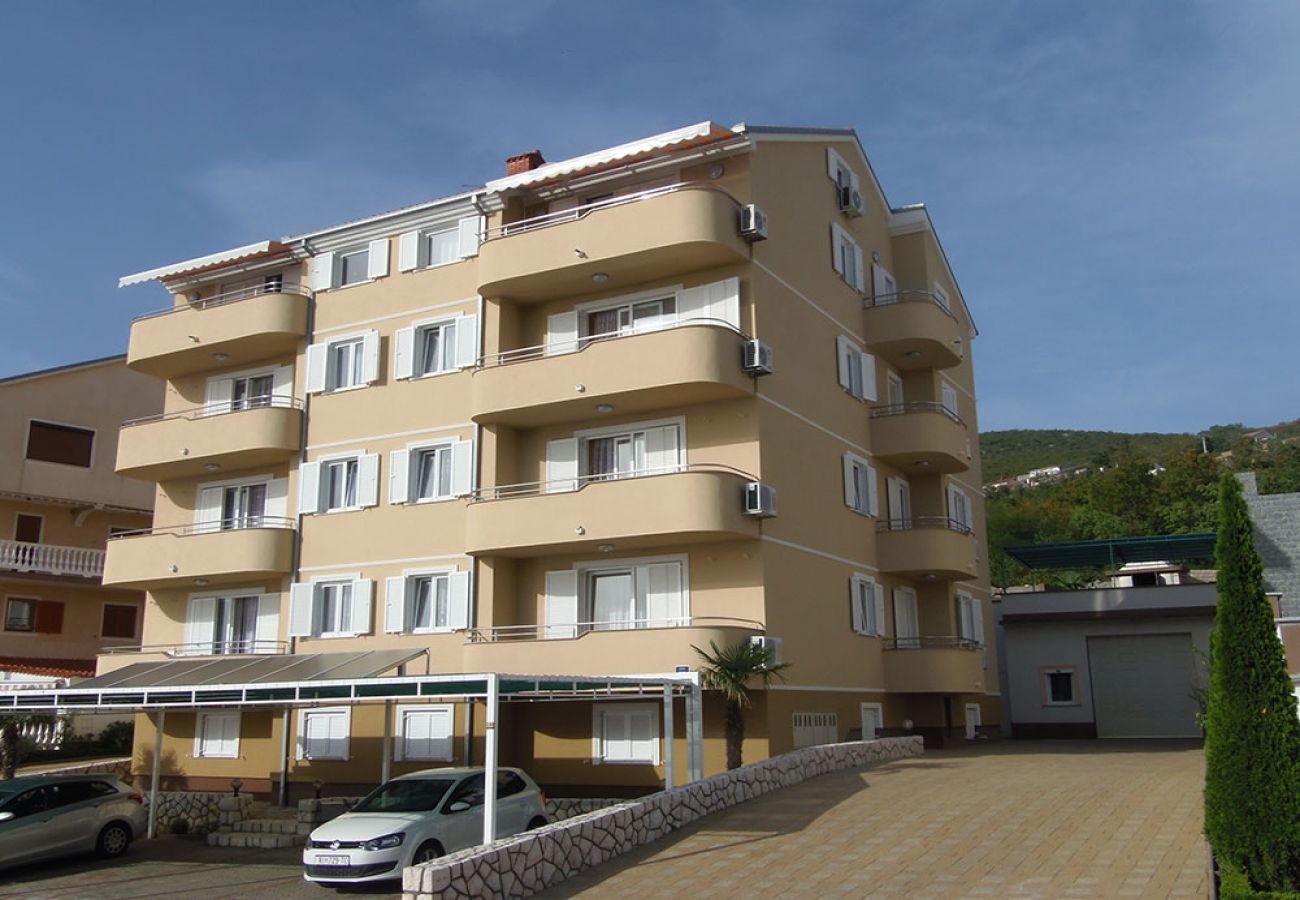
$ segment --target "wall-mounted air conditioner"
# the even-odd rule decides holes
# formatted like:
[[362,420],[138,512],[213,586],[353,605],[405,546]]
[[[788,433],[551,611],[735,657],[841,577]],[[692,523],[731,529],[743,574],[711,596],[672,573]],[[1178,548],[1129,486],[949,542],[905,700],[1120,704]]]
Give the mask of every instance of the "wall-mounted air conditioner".
[[739,224],[739,234],[748,241],[753,242],[768,239],[768,220],[766,215],[755,203],[741,206]]
[[779,665],[784,661],[782,655],[782,642],[780,638],[764,636],[752,636],[748,639],[750,644],[768,650],[772,651],[772,665]]
[[758,482],[752,482],[745,485],[744,498],[744,514],[749,516],[762,517],[776,516],[775,501],[775,488]]
[[840,209],[847,214],[855,217],[864,215],[865,209],[865,202],[860,192],[849,186],[840,187],[839,202]]
[[771,347],[760,340],[754,339],[745,342],[743,346],[742,369],[746,372],[753,375],[765,375],[773,373],[773,352]]

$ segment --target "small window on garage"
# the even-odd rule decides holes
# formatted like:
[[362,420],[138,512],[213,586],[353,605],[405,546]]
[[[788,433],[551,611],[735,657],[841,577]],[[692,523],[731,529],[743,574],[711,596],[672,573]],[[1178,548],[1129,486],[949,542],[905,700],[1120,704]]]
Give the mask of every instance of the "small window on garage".
[[91,467],[95,431],[72,426],[32,420],[29,427],[26,459],[57,463],[87,468]]
[[1076,670],[1071,667],[1056,667],[1042,670],[1044,705],[1052,706],[1071,705],[1077,705],[1076,692]]

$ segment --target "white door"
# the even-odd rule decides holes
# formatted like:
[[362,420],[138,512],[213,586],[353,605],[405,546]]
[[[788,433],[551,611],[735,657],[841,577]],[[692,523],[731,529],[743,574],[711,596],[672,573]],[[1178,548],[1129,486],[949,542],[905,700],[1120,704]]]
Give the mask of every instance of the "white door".
[[616,630],[629,627],[629,623],[635,619],[635,596],[633,574],[627,571],[619,572],[599,572],[592,575],[590,581],[592,605],[592,621],[596,623],[595,630]]
[[876,739],[880,730],[883,726],[883,706],[879,703],[861,703],[860,707],[862,727],[862,740],[867,741]]
[[896,588],[893,592],[896,646],[901,649],[914,649],[920,647],[919,634],[919,620],[917,608],[917,595],[909,588]]
[[890,526],[891,530],[910,528],[911,511],[910,494],[910,483],[904,479],[891,477],[887,481],[888,498]]
[[968,740],[972,740],[977,736],[979,728],[981,724],[981,707],[977,704],[965,704],[965,736]]

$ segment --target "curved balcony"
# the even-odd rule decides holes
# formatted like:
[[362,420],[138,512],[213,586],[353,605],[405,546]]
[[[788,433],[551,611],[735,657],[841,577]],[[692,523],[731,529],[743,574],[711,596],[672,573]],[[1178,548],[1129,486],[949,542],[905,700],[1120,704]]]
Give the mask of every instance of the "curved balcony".
[[978,573],[974,535],[968,526],[947,517],[921,517],[885,521],[878,528],[876,548],[879,568],[884,573],[928,580],[959,581],[975,578]]
[[294,530],[293,519],[263,516],[242,527],[228,528],[229,523],[214,522],[128,533],[112,538],[108,543],[103,580],[105,586],[144,589],[199,586],[262,580],[286,574],[290,571]]
[[582,340],[573,352],[555,353],[555,348],[530,348],[487,359],[485,367],[475,371],[472,383],[473,420],[482,423],[500,423],[524,428],[593,418],[599,405],[609,405],[622,414],[753,395],[753,378],[741,370],[743,337],[728,325],[701,319],[658,331]]
[[308,299],[304,289],[284,284],[279,290],[267,292],[265,288],[241,290],[201,300],[137,318],[132,324],[128,353],[128,366],[138,371],[168,379],[221,367],[226,368],[294,353],[306,333]]
[[269,405],[232,410],[204,407],[125,422],[119,434],[116,472],[135,478],[158,481],[196,476],[223,469],[242,469],[284,462],[299,452],[301,436],[301,405],[293,398],[271,397]]
[[565,673],[592,676],[632,674],[670,670],[673,665],[698,666],[698,655],[691,647],[708,647],[711,640],[722,648],[766,632],[761,623],[738,619],[697,617],[672,623],[650,622],[620,623],[619,629],[610,629],[608,623],[583,623],[565,627],[568,633],[560,635],[543,625],[523,625],[471,630],[464,651],[465,671],[508,671],[514,674],[554,674],[559,658],[565,659]]
[[890,692],[911,693],[983,693],[985,689],[982,656],[978,643],[969,639],[954,637],[920,636],[922,637],[890,639],[886,644],[883,659],[885,689]]
[[871,350],[901,370],[950,368],[959,364],[963,357],[963,337],[960,324],[951,311],[943,306],[930,292],[904,291],[879,298],[870,303],[866,316],[867,342]]
[[759,538],[759,520],[743,515],[744,484],[756,479],[733,469],[705,464],[623,478],[587,477],[575,481],[523,484],[480,490],[466,514],[466,553],[477,555],[531,556],[597,551],[603,544],[619,551],[677,544]]
[[971,447],[968,429],[962,418],[941,404],[932,402],[914,402],[875,408],[871,413],[871,440],[873,453],[907,473],[926,474],[940,473],[949,474],[967,470],[970,466]]
[[706,185],[680,184],[615,198],[574,210],[570,210],[503,225],[489,232],[478,253],[479,295],[506,298],[516,302],[533,303],[593,291],[593,276],[603,274],[602,286],[612,288],[748,260],[748,246],[738,233],[738,202],[725,192]]

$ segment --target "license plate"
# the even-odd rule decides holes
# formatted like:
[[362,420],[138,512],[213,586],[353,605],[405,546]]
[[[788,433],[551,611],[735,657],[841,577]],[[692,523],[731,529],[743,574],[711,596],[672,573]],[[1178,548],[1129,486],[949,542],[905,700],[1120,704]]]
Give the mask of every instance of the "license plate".
[[314,864],[328,866],[348,866],[351,864],[350,857],[346,855],[318,855]]

